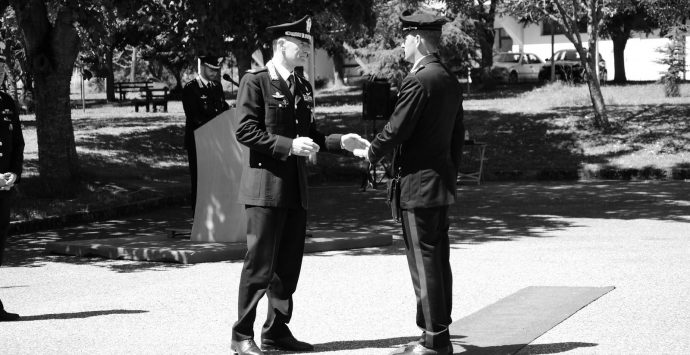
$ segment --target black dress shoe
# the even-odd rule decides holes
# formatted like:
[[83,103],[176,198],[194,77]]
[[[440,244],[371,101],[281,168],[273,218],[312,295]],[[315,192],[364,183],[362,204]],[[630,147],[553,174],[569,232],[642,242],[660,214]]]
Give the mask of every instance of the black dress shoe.
[[7,312],[3,310],[0,310],[0,321],[16,321],[20,319],[20,317],[18,314],[12,313]]
[[249,339],[240,341],[231,340],[231,349],[233,354],[242,355],[262,355],[264,354],[254,341],[253,339]]
[[313,351],[314,349],[313,345],[298,340],[292,336],[288,336],[280,338],[262,338],[262,349],[265,351],[273,351],[277,350],[290,351]]
[[391,355],[453,355],[453,349],[451,345],[444,347],[431,349],[417,343],[418,344],[407,346],[403,348],[398,349],[391,353]]

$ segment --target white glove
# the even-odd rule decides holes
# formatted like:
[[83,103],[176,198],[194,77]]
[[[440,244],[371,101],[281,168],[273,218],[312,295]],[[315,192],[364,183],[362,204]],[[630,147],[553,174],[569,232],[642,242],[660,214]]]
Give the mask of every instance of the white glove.
[[365,139],[364,139],[357,134],[353,133],[342,135],[341,140],[341,146],[342,148],[352,152],[356,149],[365,149],[369,147],[370,143]]
[[306,157],[313,153],[318,152],[320,148],[318,144],[314,143],[312,139],[308,137],[300,137],[293,139],[292,143],[291,152],[292,155],[304,156]]

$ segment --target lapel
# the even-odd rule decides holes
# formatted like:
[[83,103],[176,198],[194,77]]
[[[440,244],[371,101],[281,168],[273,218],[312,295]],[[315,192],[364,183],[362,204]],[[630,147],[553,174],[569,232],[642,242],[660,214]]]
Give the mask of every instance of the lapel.
[[288,86],[287,82],[281,78],[271,60],[266,64],[271,82],[271,87],[274,92],[269,94],[274,95],[277,93],[283,94],[282,95],[287,98],[290,104],[290,107],[294,107],[294,98],[291,93]]

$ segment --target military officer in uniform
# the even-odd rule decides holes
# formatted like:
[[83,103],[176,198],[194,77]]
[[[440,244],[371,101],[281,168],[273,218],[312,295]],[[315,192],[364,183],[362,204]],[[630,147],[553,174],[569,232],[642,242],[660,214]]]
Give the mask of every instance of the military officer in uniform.
[[196,78],[185,85],[183,89],[182,98],[183,108],[186,116],[185,129],[184,145],[188,153],[188,160],[191,178],[192,198],[191,204],[193,209],[195,205],[197,185],[197,171],[196,148],[194,135],[194,131],[201,126],[229,108],[229,106],[224,98],[223,90],[220,80],[220,71],[223,58],[216,56],[199,56],[198,61],[198,74]]
[[[13,197],[16,192],[14,185],[18,183],[21,177],[23,162],[24,141],[23,137],[17,108],[15,102],[9,95],[4,92],[0,91],[0,203],[0,266],[2,265],[7,233],[10,222],[10,210]],[[6,312],[0,300],[0,321],[13,321],[21,318],[17,314]]]
[[406,12],[400,16],[404,38],[405,60],[414,64],[409,74],[402,82],[393,114],[385,126],[372,142],[370,148],[354,153],[367,158],[371,162],[377,162],[386,154],[395,150],[395,172],[400,174],[400,201],[407,258],[417,302],[417,324],[423,331],[422,337],[416,342],[397,350],[394,354],[410,354],[427,355],[452,353],[448,328],[451,323],[452,279],[449,257],[449,227],[448,206],[454,203],[456,198],[456,179],[464,136],[461,87],[456,78],[441,62],[437,54],[444,18],[422,13],[414,14]]
[[[301,266],[305,240],[308,202],[306,159],[321,149],[332,151],[362,149],[368,147],[368,142],[355,134],[325,136],[316,130],[313,123],[314,92],[310,84],[295,68],[306,65],[311,49],[311,18],[305,17],[295,22],[272,26],[267,29],[272,37],[273,58],[263,68],[247,72],[241,80],[238,92],[237,109],[239,124],[236,133],[238,141],[249,148],[249,154],[240,183],[239,202],[246,206],[248,223],[247,230],[247,251],[240,280],[238,302],[238,319],[233,326],[231,347],[235,354],[261,354],[263,350],[311,351],[313,346],[294,337],[287,326],[293,310],[293,294],[296,288]],[[265,293],[268,299],[268,314],[262,330],[262,350],[253,341],[253,329],[257,304]]]

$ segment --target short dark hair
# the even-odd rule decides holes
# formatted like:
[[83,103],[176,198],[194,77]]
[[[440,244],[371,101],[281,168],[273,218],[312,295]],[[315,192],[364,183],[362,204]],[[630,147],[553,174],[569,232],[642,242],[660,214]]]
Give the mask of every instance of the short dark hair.
[[430,47],[434,47],[432,48],[437,50],[440,45],[441,41],[441,33],[443,33],[439,31],[421,30],[414,29],[416,30],[405,31],[405,35],[413,35],[411,36],[420,35],[428,43]]

